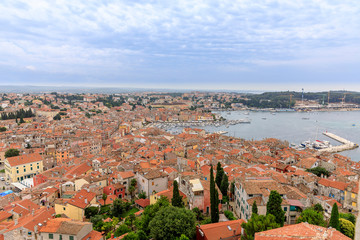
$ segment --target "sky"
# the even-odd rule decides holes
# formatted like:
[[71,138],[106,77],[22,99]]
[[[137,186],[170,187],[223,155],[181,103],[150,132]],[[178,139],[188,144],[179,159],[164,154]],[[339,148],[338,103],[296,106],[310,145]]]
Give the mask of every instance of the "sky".
[[194,0],[161,1],[81,0],[1,0],[0,8],[0,85],[79,86],[94,87],[177,88],[183,89],[276,90],[314,91],[321,90],[360,90],[360,0],[216,0],[212,1]]

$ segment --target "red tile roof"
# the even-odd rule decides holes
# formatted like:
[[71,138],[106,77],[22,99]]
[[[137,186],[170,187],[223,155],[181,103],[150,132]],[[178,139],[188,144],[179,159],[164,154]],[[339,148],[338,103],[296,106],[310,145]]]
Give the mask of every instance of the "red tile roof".
[[150,205],[150,200],[148,199],[137,199],[139,200],[135,200],[135,203],[144,208],[149,205]]
[[197,231],[201,236],[201,231],[206,237],[207,238],[202,238],[200,239],[214,240],[218,240],[222,238],[225,238],[233,236],[235,230],[235,234],[237,235],[241,234],[241,224],[246,221],[242,219],[237,220],[223,222],[213,223],[212,224],[202,225],[199,227],[197,227]]
[[42,161],[42,158],[40,154],[38,153],[35,153],[31,154],[27,154],[19,156],[11,157],[7,158],[7,160],[12,167],[15,166],[31,163],[39,161]]
[[103,239],[103,237],[101,233],[94,230],[93,229],[90,233],[85,236],[82,240],[99,240]]
[[333,188],[337,189],[342,190],[344,191],[349,184],[349,183],[340,182],[336,181],[333,181],[326,179],[323,178],[319,180],[318,184],[320,184],[324,186]]
[[298,239],[311,240],[350,240],[350,239],[335,229],[331,228],[326,228],[306,223],[300,223],[298,224],[285,226],[280,228],[270,230],[261,232],[255,234],[255,240],[276,240],[280,239],[285,240],[294,240]]

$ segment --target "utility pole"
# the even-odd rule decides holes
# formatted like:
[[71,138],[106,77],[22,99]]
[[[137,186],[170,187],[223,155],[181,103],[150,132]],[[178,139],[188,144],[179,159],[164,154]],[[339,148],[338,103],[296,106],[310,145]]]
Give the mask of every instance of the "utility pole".
[[330,102],[330,90],[328,93],[328,106]]

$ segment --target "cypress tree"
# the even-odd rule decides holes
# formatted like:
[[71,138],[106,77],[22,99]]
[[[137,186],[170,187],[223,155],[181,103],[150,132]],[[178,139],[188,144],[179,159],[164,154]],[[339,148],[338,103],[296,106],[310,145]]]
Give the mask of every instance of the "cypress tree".
[[257,205],[255,200],[252,206],[252,214],[258,214],[258,210]]
[[225,172],[223,175],[223,177],[221,182],[221,186],[220,189],[222,193],[223,196],[227,196],[227,192],[229,184],[227,175],[226,174]]
[[216,172],[217,170],[216,175],[215,181],[218,187],[221,188],[221,182],[223,177],[224,171],[222,167],[220,162],[218,162]]
[[171,200],[172,205],[175,207],[183,207],[184,205],[182,200],[182,196],[180,196],[178,186],[178,184],[176,180],[174,180],[173,192],[173,196]]
[[338,230],[339,230],[339,216],[338,207],[336,203],[334,203],[332,208],[330,221],[329,226]]
[[213,168],[211,165],[210,176],[210,196],[211,214],[211,221],[212,223],[216,223],[218,219],[217,220],[216,213],[217,212],[216,209],[217,208],[216,193],[215,184],[213,172]]
[[283,211],[281,207],[282,199],[280,195],[277,191],[272,190],[270,193],[269,199],[267,203],[267,215],[270,214],[274,215],[276,219],[276,222],[282,226],[284,225],[285,216],[285,212]]
[[215,222],[218,222],[219,220],[219,195],[217,190],[215,188],[215,200],[216,204],[215,209]]

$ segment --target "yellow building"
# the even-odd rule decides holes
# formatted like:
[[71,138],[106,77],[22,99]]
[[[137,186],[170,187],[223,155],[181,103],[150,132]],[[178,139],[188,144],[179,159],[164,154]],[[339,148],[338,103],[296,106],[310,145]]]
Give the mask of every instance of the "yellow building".
[[38,153],[31,153],[33,154],[29,154],[18,156],[12,157],[5,159],[5,176],[12,182],[16,182],[21,181],[28,178],[31,178],[38,174],[43,172],[43,161],[42,156]]
[[77,193],[73,198],[69,199],[59,199],[55,201],[55,210],[56,214],[64,214],[68,217],[75,220],[83,221],[85,216],[85,209],[93,204],[96,204],[96,194],[92,192],[83,189]]

